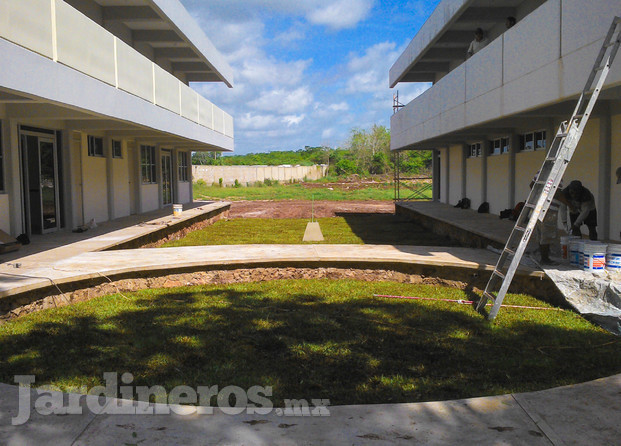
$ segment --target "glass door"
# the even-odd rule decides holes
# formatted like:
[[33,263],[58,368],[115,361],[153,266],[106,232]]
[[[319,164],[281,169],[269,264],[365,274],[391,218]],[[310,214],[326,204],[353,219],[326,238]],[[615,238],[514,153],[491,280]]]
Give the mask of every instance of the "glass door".
[[40,189],[42,216],[42,228],[44,233],[55,231],[59,229],[58,206],[58,174],[56,153],[54,141],[50,139],[39,138],[40,177]]
[[163,205],[168,205],[172,204],[172,159],[171,152],[163,150],[161,163],[162,169],[162,199]]

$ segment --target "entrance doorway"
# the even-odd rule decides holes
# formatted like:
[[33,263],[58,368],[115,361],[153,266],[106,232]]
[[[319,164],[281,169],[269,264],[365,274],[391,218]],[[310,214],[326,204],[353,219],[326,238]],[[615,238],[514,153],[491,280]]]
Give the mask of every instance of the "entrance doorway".
[[163,205],[171,205],[173,197],[172,182],[172,155],[171,151],[167,150],[162,150],[161,169],[162,167],[162,201]]
[[60,220],[59,175],[55,133],[53,132],[43,134],[21,131],[20,135],[21,149],[24,226],[26,234],[43,234],[56,231],[61,227]]

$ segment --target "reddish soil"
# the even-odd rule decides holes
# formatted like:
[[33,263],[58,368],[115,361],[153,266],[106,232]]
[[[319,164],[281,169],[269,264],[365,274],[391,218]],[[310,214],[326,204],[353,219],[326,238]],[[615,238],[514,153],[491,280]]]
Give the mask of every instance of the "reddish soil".
[[[286,200],[284,201],[241,201],[233,202],[229,214],[229,218],[311,218],[312,201]],[[314,201],[314,213],[316,218],[327,217],[334,217],[339,213],[347,213],[390,214],[394,213],[394,205],[392,201],[358,200],[360,201]]]

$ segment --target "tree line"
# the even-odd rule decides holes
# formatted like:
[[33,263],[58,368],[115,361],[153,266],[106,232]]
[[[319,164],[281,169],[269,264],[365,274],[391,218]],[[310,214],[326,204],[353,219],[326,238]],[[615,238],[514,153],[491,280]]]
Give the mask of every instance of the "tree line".
[[[296,151],[273,151],[265,153],[254,153],[243,155],[236,155],[224,156],[215,152],[195,152],[192,157],[192,164],[200,165],[304,165],[325,164],[329,165],[329,175],[345,176],[355,174],[360,176],[389,174],[393,172],[395,167],[395,158],[390,150],[390,131],[384,126],[373,125],[370,129],[352,129],[346,143],[341,147],[333,148],[325,146],[312,147],[308,146]],[[419,174],[430,173],[432,156],[431,151],[404,151],[399,158],[401,172],[411,174]]]

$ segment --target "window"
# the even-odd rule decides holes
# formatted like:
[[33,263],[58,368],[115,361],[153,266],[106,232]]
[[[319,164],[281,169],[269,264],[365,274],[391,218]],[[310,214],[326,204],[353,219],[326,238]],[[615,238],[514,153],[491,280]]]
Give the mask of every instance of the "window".
[[495,155],[504,154],[509,152],[509,137],[504,137],[502,138],[498,138],[493,140],[491,144],[490,151],[490,155]]
[[92,136],[88,136],[88,155],[96,157],[104,157],[103,138],[99,137]]
[[481,157],[482,153],[481,148],[482,146],[480,142],[469,145],[468,156],[472,158],[477,157]]
[[121,141],[116,140],[112,140],[112,157],[115,158],[122,158],[122,145]]
[[520,150],[525,151],[542,150],[546,149],[546,132],[547,131],[543,130],[527,133],[520,135]]
[[178,152],[178,181],[183,182],[188,182],[188,152]]
[[141,145],[141,168],[142,184],[151,184],[156,183],[156,170],[155,147],[151,146]]

